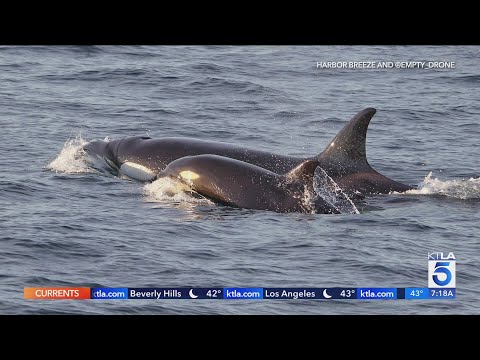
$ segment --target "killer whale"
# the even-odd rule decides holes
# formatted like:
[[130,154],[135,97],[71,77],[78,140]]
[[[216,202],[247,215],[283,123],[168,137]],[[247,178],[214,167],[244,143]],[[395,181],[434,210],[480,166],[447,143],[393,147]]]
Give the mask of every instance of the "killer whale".
[[319,160],[306,160],[284,175],[280,175],[255,165],[223,156],[206,154],[207,155],[186,156],[169,163],[164,170],[160,171],[157,178],[169,177],[180,181],[196,192],[216,202],[235,207],[282,212],[294,212],[332,214],[340,213],[336,208],[315,194],[313,187],[313,178],[315,170],[319,164]]
[[129,136],[109,141],[96,140],[88,142],[83,148],[88,154],[102,158],[113,168],[130,177],[143,181],[154,180],[157,174],[173,161],[182,157],[206,154],[219,155],[248,163],[278,174],[285,174],[307,160],[317,160],[321,168],[347,193],[352,195],[385,194],[392,192],[402,192],[415,188],[393,180],[375,171],[368,162],[366,155],[366,140],[367,130],[371,119],[376,112],[375,108],[366,108],[355,115],[340,131],[321,153],[315,156],[305,158],[281,155],[226,143],[183,137],[154,138],[142,136]]

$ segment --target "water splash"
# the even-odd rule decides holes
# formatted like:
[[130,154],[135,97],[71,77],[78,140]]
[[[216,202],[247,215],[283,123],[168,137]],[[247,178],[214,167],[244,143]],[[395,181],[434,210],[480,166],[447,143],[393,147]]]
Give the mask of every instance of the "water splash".
[[143,192],[149,202],[164,202],[189,203],[213,205],[213,202],[193,191],[186,185],[172,178],[164,177],[166,178],[160,178],[143,186]]
[[309,190],[308,186],[305,183],[304,188],[303,194],[300,198],[299,196],[301,203],[302,203],[304,208],[308,213],[315,214],[315,201],[318,195]]
[[446,196],[465,200],[470,199],[480,199],[480,178],[461,179],[447,180],[443,181],[433,177],[433,172],[430,172],[419,185],[418,189],[410,190],[406,191],[405,194],[420,195],[444,195]]
[[68,173],[66,174],[81,173],[90,173],[95,171],[88,164],[86,160],[86,154],[82,147],[88,143],[80,135],[72,139],[68,139],[65,143],[59,155],[51,162],[47,165],[47,169],[57,172]]
[[343,191],[338,185],[321,167],[317,167],[315,172],[314,183],[314,188],[317,195],[321,197],[328,203],[334,207],[342,213],[360,214],[360,212],[353,202]]

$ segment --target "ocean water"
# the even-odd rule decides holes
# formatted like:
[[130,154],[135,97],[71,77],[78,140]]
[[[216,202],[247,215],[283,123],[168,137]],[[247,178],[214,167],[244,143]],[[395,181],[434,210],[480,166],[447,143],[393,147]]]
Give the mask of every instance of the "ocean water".
[[[478,150],[480,135],[480,47],[467,46],[1,46],[0,57],[0,314],[465,314],[480,313],[480,278],[476,270],[480,261],[480,163]],[[144,183],[110,172],[101,164],[91,163],[80,147],[90,140],[135,135],[192,137],[227,142],[287,155],[308,156],[319,154],[351,117],[367,106],[378,109],[367,134],[367,154],[370,164],[381,173],[400,182],[419,186],[409,193],[369,196],[361,203],[352,203],[330,182],[322,194],[341,207],[342,215],[285,214],[220,206],[184,194],[167,180]],[[111,300],[24,300],[23,287],[428,287],[427,253],[438,251],[456,254],[456,300],[220,300]],[[455,68],[323,68],[316,63],[330,61],[396,61],[455,62]]]

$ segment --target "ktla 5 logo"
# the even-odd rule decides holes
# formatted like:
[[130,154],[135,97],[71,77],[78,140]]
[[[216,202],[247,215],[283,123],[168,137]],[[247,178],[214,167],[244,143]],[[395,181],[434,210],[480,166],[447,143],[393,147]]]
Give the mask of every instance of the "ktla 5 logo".
[[428,288],[456,288],[456,259],[452,251],[447,254],[442,252],[433,252],[428,254]]

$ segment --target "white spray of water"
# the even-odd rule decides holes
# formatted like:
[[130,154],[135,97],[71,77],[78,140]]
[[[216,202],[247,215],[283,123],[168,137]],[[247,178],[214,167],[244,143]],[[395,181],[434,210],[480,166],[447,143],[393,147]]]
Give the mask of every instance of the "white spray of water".
[[88,143],[80,135],[75,138],[67,140],[59,154],[54,160],[47,165],[47,168],[53,171],[71,174],[76,173],[89,173],[95,171],[88,164],[86,160],[86,155],[83,146]]
[[342,213],[360,214],[360,212],[353,202],[343,191],[333,179],[320,167],[318,167],[315,172],[314,185],[315,192],[328,203],[337,209]]
[[433,172],[430,172],[419,185],[417,189],[405,191],[405,194],[416,195],[444,195],[450,197],[461,199],[480,199],[480,178],[476,178],[447,180],[443,181],[433,177]]
[[166,178],[160,178],[148,184],[144,185],[143,192],[149,202],[166,202],[189,203],[204,204],[213,205],[213,202],[194,192],[186,185],[172,178],[164,177]]
[[315,202],[316,196],[318,196],[316,193],[314,194],[310,191],[307,185],[305,183],[304,187],[304,191],[302,197],[300,197],[300,200],[307,211],[312,214],[315,214]]

